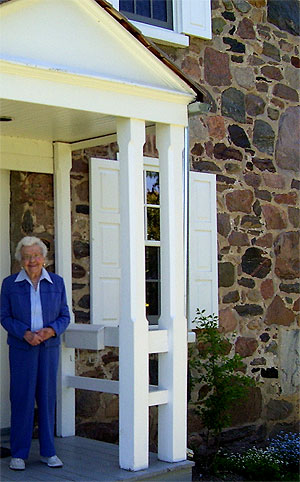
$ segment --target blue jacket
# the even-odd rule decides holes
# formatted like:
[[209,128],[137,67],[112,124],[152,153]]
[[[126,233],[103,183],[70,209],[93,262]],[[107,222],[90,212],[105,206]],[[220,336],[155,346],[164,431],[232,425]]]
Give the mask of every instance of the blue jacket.
[[[32,346],[23,339],[26,330],[31,330],[31,318],[30,285],[26,280],[19,282],[14,282],[18,274],[13,274],[3,280],[1,292],[1,324],[8,333],[7,343],[12,346],[28,350]],[[70,316],[66,298],[65,286],[62,277],[52,273],[49,273],[52,283],[44,279],[40,281],[40,293],[44,327],[52,327],[56,333],[56,336],[50,338],[44,342],[45,346],[58,346],[60,343],[60,336],[66,329],[70,321]]]

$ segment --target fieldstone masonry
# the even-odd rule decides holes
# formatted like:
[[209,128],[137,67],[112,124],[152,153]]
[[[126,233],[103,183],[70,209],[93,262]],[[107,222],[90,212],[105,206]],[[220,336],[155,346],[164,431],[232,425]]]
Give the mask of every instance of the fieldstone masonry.
[[[217,174],[219,284],[219,308],[220,328],[231,337],[231,352],[241,354],[244,358],[246,372],[254,377],[257,382],[242,410],[233,410],[232,428],[224,434],[224,444],[247,438],[253,441],[262,439],[271,431],[294,427],[298,417],[299,365],[299,189],[300,114],[299,99],[299,5],[297,1],[265,0],[212,0],[212,17],[213,39],[207,40],[191,37],[189,48],[161,47],[182,70],[201,86],[210,109],[208,114],[190,117],[190,166],[192,170]],[[89,157],[116,159],[117,144],[74,152],[71,176],[73,261],[73,307],[76,322],[88,323],[90,318],[89,305],[89,232],[88,165]],[[53,269],[53,189],[51,176],[31,173],[12,173],[11,231],[13,251],[20,237],[26,234],[36,234],[44,238],[50,249],[50,268]],[[79,434],[114,442],[118,439],[118,401],[116,396],[77,390],[77,430]],[[118,352],[108,348],[98,353],[85,350],[77,350],[76,373],[82,375],[118,379]],[[189,408],[189,442],[201,441],[199,434],[202,427],[191,402]],[[157,156],[154,136],[147,136],[144,155]],[[151,448],[155,446],[156,424],[156,411],[154,407],[151,411]]]
[[[216,173],[218,196],[219,296],[221,329],[233,336],[232,352],[240,353],[244,358],[248,373],[255,377],[262,404],[253,402],[251,417],[245,417],[245,411],[236,411],[232,421],[234,426],[249,424],[264,425],[269,430],[273,427],[291,424],[298,418],[299,310],[299,172],[300,134],[299,79],[299,6],[294,2],[255,0],[247,1],[215,0],[213,4],[213,38],[210,42],[192,38],[189,50],[173,52],[173,59],[202,86],[207,98],[213,97],[214,102],[208,116],[193,116],[191,135],[191,170]],[[190,404],[189,431],[190,436],[201,429]],[[193,64],[193,74],[189,73],[183,58]],[[236,437],[241,435],[242,429],[236,432]]]

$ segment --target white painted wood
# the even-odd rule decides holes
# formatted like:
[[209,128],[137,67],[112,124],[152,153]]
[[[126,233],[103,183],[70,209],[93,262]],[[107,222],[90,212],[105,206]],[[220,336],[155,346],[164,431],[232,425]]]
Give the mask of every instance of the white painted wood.
[[[119,347],[119,328],[110,326],[87,324],[77,324],[72,323],[68,328],[65,335],[66,343],[66,347],[81,348],[82,341],[79,338],[79,332],[80,336],[84,331],[84,335],[87,339],[85,348],[94,350],[98,350],[102,349],[107,346],[112,347]],[[91,338],[97,334],[97,342]],[[71,333],[71,337],[67,336]]]
[[[113,346],[118,347],[119,345],[118,327],[92,324],[87,324],[71,323],[67,329],[64,335],[65,346],[68,348],[77,348],[95,350],[99,350],[104,349],[105,346]],[[148,353],[163,353],[168,351],[168,334],[167,330],[152,330],[148,332]]]
[[[91,147],[96,147],[102,145],[106,145],[110,143],[116,142],[117,138],[116,133],[113,134],[103,135],[100,137],[96,137],[92,139],[88,139],[77,142],[73,142],[72,145],[72,151],[79,149],[83,149]],[[146,124],[146,133],[150,135],[155,133],[155,127],[152,123],[147,126]],[[144,158],[144,166],[145,164],[145,160],[148,159],[155,159],[153,158]],[[101,130],[103,130],[103,126],[101,126]],[[99,132],[99,128],[98,126],[98,130]],[[157,159],[154,160],[157,161]]]
[[193,332],[189,331],[188,334],[188,343],[194,343],[196,340],[196,336],[195,332],[191,331]]
[[145,313],[145,269],[144,236],[143,187],[143,147],[145,140],[145,122],[134,119],[123,119],[119,118],[117,122],[117,131],[119,148],[120,168],[120,203],[121,225],[121,312],[119,333],[120,339],[119,359],[120,365],[120,467],[125,469],[134,471],[143,469],[148,466],[148,350],[146,349],[148,340],[148,325]]
[[[64,278],[66,288],[67,298],[72,317],[72,275],[71,271],[72,261],[71,226],[71,205],[70,182],[70,170],[72,166],[72,159],[70,146],[62,143],[54,143],[54,185],[55,229],[55,264],[56,272]],[[75,393],[73,389],[67,388],[63,385],[63,377],[66,375],[73,375],[75,372],[75,356],[74,349],[67,348],[62,345],[60,363],[58,374],[57,407],[57,434],[60,436],[69,436],[75,434]]]
[[97,147],[103,145],[107,145],[116,141],[116,134],[111,134],[113,135],[105,135],[100,137],[96,137],[92,139],[84,140],[77,142],[72,143],[72,151],[74,151],[80,149],[84,149],[92,147]]
[[120,328],[116,327],[105,326],[104,333],[104,345],[106,346],[115,347],[119,347],[119,329]]
[[[0,264],[0,279],[1,281],[10,274],[10,225],[9,218],[10,196],[10,171],[8,170],[0,169],[0,215],[1,237]],[[8,356],[7,333],[1,326],[0,329],[0,411],[0,429],[6,428],[10,426],[10,413],[9,390],[9,367]]]
[[148,336],[148,342],[149,340],[148,351],[150,353],[163,353],[168,351],[168,331],[166,330],[150,330]]
[[180,126],[157,124],[157,146],[159,151],[160,167],[161,217],[161,315],[159,321],[159,327],[168,331],[169,348],[168,353],[159,355],[159,386],[169,391],[169,403],[159,407],[158,430],[158,456],[160,460],[173,462],[186,459],[186,418],[187,402],[186,398],[187,388],[187,326],[184,311],[184,270],[183,247],[183,166],[184,127]]
[[[64,377],[64,385],[67,387],[101,392],[115,394],[119,394],[119,381],[112,380],[100,379],[88,377],[74,376],[68,375]],[[150,385],[148,395],[148,406],[162,405],[168,403],[168,391],[160,388],[154,385]]]
[[[1,134],[6,137],[20,138],[19,145],[23,148],[21,140],[25,139],[24,148],[32,138],[39,145],[46,141],[52,146],[52,141],[62,140],[66,142],[76,142],[79,140],[99,137],[99,133],[102,137],[116,131],[114,117],[109,115],[104,115],[100,113],[83,111],[36,103],[15,101],[8,99],[0,99],[0,110],[2,116],[9,116],[13,118],[12,122],[7,122],[1,126]],[[39,153],[42,158],[44,154],[39,148]],[[81,145],[79,145],[76,149],[82,149]],[[36,156],[37,152],[31,152]]]
[[[187,125],[187,112],[186,105],[194,99],[195,95],[189,87],[186,91],[153,88],[149,85],[143,86],[135,83],[129,84],[115,80],[109,80],[50,70],[4,62],[0,60],[0,76],[1,96],[12,101],[40,104],[56,107],[79,110],[111,116],[133,117],[139,119],[144,118],[152,122],[175,122],[179,124]],[[70,121],[77,117],[77,112],[69,111]],[[62,135],[58,138],[65,141],[82,139],[69,139]],[[92,136],[85,135],[84,138],[95,136],[94,129],[91,124]],[[34,137],[34,129],[31,135],[22,135],[22,137]],[[12,130],[5,135],[16,135]],[[52,134],[49,129],[48,135]],[[65,129],[64,124],[61,129]]]
[[181,10],[181,32],[190,35],[207,39],[212,39],[211,22],[211,0],[181,0],[180,4]]
[[65,386],[74,388],[78,388],[88,390],[108,393],[115,394],[119,394],[119,382],[114,380],[99,379],[95,378],[78,376],[72,376],[68,375],[64,377],[64,382]]
[[177,47],[185,47],[189,46],[189,37],[177,31],[159,27],[136,21],[129,21],[140,30],[144,36],[148,37],[153,40],[160,44],[171,45]]
[[65,346],[68,348],[77,348],[95,350],[99,350],[104,349],[104,326],[102,325],[83,324],[71,323],[67,329],[64,335]]
[[168,390],[166,390],[162,389],[157,386],[153,385],[149,385],[149,396],[148,400],[149,406],[157,406],[165,404],[167,404],[169,400],[169,394]]
[[[98,77],[130,83],[134,82],[143,85],[150,85],[157,88],[186,89],[186,84],[170,69],[155,56],[126,29],[121,26],[111,15],[98,5],[90,0],[29,0],[25,2],[14,2],[1,6],[0,17],[1,26],[0,49],[0,58],[9,61],[32,66],[94,77]],[[69,22],[64,22],[67,17]]]
[[91,284],[90,288],[91,296],[91,323],[113,326],[119,326],[120,300],[120,279],[121,275],[120,256],[120,232],[119,179],[120,173],[119,162],[90,158],[90,231],[91,269],[90,276]]
[[12,137],[2,136],[0,142],[0,169],[7,169],[19,171],[49,173],[53,174],[53,147],[51,142],[47,142],[34,139],[29,139]]
[[217,219],[216,196],[216,176],[213,174],[200,173],[191,171],[189,185],[189,243],[188,298],[188,319],[190,328],[195,317],[197,308],[201,310],[205,309],[207,314],[214,314],[218,315],[218,281],[217,258]]

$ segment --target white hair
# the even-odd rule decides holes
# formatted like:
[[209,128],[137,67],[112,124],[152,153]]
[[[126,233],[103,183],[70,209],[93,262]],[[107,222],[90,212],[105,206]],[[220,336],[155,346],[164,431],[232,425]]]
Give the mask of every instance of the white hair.
[[26,236],[20,240],[16,248],[15,257],[17,261],[21,262],[22,257],[21,254],[21,250],[23,246],[29,246],[38,245],[41,250],[43,257],[46,258],[48,250],[47,251],[47,246],[39,238],[31,236]]

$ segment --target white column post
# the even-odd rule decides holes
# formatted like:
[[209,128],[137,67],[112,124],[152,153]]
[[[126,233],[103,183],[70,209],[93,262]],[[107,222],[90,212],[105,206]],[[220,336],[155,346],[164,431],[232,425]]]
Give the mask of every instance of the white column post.
[[145,314],[145,273],[143,193],[143,145],[145,141],[145,122],[140,120],[119,118],[117,122],[117,136],[119,147],[120,171],[120,207],[121,241],[121,308],[119,334],[119,382],[120,406],[119,410],[120,424],[119,436],[120,440],[119,456],[121,468],[136,471],[148,467],[148,353],[148,326]]
[[[0,169],[0,222],[1,230],[0,253],[0,281],[10,274],[10,224],[9,217],[10,195],[10,171],[8,170]],[[0,328],[0,344],[1,350],[0,354],[1,380],[0,394],[1,398],[0,429],[7,428],[10,426],[10,413],[9,390],[9,368],[8,357],[7,332],[2,328]]]
[[[58,142],[54,144],[54,194],[55,216],[55,261],[56,273],[60,275],[64,278],[68,302],[72,318],[72,256],[71,233],[71,205],[70,182],[70,172],[72,165],[72,155],[70,145]],[[60,363],[58,377],[57,404],[57,435],[62,436],[69,436],[75,434],[75,392],[73,388],[64,387],[64,376],[75,374],[75,356],[74,349],[67,348],[62,344]]]
[[159,151],[160,167],[161,216],[160,220],[161,258],[161,315],[159,321],[159,329],[168,329],[169,351],[159,355],[159,385],[169,391],[169,403],[158,407],[158,459],[165,461],[174,462],[186,459],[187,375],[187,325],[184,310],[184,262],[183,239],[183,166],[184,126],[158,124],[156,128],[157,146]]

